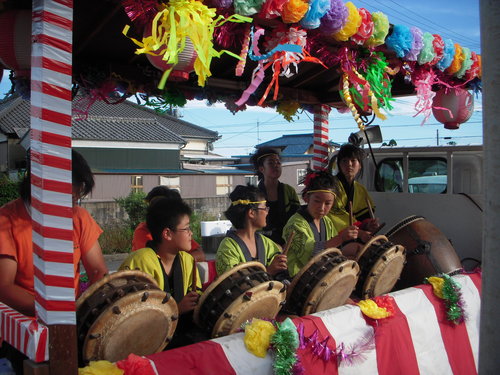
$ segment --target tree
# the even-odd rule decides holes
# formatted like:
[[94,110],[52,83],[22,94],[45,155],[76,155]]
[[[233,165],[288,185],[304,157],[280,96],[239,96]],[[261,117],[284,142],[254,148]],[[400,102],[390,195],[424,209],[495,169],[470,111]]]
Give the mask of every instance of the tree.
[[146,194],[143,192],[131,192],[127,197],[121,198],[115,198],[115,200],[121,208],[125,210],[129,217],[128,222],[131,229],[136,229],[137,225],[145,220],[147,205],[145,201]]
[[381,147],[387,146],[390,147],[397,146],[397,142],[393,139],[391,139],[388,143],[384,142],[382,143]]
[[5,175],[0,175],[0,206],[2,206],[6,203],[19,197],[19,193],[18,189],[19,185],[19,181],[14,181],[10,179]]

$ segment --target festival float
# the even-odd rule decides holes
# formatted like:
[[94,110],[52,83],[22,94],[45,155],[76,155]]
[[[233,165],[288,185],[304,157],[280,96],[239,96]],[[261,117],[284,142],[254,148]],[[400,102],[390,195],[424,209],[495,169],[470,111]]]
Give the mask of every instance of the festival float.
[[[398,277],[386,279],[376,294],[369,291],[378,287],[373,272],[364,275],[360,302],[336,307],[326,304],[296,311],[296,317],[276,320],[276,311],[285,304],[286,286],[263,277],[237,297],[243,301],[262,296],[265,309],[227,329],[223,322],[210,322],[221,337],[182,348],[160,351],[169,340],[161,338],[144,353],[126,353],[119,346],[109,351],[90,342],[104,340],[102,331],[93,326],[85,328],[87,337],[77,337],[84,322],[77,322],[77,315],[88,317],[97,305],[117,316],[126,310],[113,296],[134,294],[134,303],[148,302],[152,312],[170,306],[165,319],[175,322],[177,312],[166,296],[160,296],[154,283],[136,275],[95,287],[106,295],[82,312],[79,308],[93,301],[75,301],[72,272],[66,272],[65,254],[73,252],[66,240],[72,227],[63,207],[71,206],[70,174],[72,100],[78,96],[78,109],[84,117],[94,102],[103,101],[110,105],[129,99],[160,111],[172,105],[182,107],[188,100],[197,99],[211,103],[222,102],[233,114],[250,106],[273,108],[287,120],[303,109],[314,114],[314,169],[327,167],[328,115],[332,109],[351,113],[354,121],[353,131],[366,129],[369,115],[384,120],[394,97],[416,95],[415,111],[427,121],[432,114],[449,129],[456,129],[471,116],[473,95],[481,91],[481,56],[464,46],[426,30],[393,23],[383,12],[374,12],[340,0],[274,0],[249,2],[240,0],[173,0],[164,2],[151,0],[23,1],[6,0],[0,9],[0,63],[10,70],[14,93],[31,99],[32,163],[41,183],[33,185],[41,204],[33,219],[40,229],[35,255],[36,319],[26,317],[0,303],[0,336],[31,359],[25,366],[34,374],[39,367],[54,374],[75,374],[78,362],[77,341],[88,350],[80,360],[80,374],[205,374],[436,373],[477,373],[479,343],[480,273],[464,273],[458,260],[438,262],[426,274],[408,282],[403,290],[391,291]],[[412,243],[397,247],[405,240],[396,236],[426,222],[423,218],[410,217],[366,249],[373,252],[386,251],[383,265],[370,265],[401,272]],[[225,305],[219,313],[225,320],[254,308],[231,310]],[[349,263],[352,273],[348,288],[356,288],[357,265]],[[164,327],[169,337],[176,324],[172,322]],[[125,331],[126,321],[118,320],[112,323]],[[112,283],[111,292],[99,289]],[[314,306],[314,298],[303,303]],[[219,281],[208,290],[216,291]]]

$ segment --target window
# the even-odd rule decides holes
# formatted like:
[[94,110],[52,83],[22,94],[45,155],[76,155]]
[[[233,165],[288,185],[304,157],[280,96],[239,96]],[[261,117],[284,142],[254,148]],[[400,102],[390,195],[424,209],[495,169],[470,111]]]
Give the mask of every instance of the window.
[[304,178],[307,173],[307,170],[305,169],[297,169],[296,174],[297,172],[297,185],[300,186],[304,186],[302,182]]
[[171,189],[176,190],[180,193],[181,191],[180,177],[178,176],[161,176],[160,175],[159,180],[160,178],[159,185],[166,186]]
[[227,196],[231,192],[232,186],[232,176],[216,176],[216,195],[219,196]]
[[[445,193],[447,188],[447,164],[445,158],[411,158],[410,156],[408,163],[407,189],[409,193]],[[403,192],[403,179],[405,177],[403,173],[403,158],[388,158],[383,160],[379,163],[379,167],[375,182],[376,190],[390,192]]]
[[259,185],[258,184],[258,177],[256,176],[245,176],[245,182],[246,186],[248,184],[255,186]]
[[144,191],[143,190],[143,176],[133,175],[135,176],[131,176],[131,189],[132,193],[136,193]]

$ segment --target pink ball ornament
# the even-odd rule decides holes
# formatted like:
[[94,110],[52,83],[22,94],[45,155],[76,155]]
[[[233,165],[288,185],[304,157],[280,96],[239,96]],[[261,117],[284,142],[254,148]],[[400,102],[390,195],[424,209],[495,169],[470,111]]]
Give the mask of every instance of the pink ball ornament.
[[474,105],[473,95],[468,90],[461,88],[441,88],[436,94],[433,100],[433,105],[432,109],[434,116],[439,122],[443,123],[445,128],[451,130],[458,129],[461,124],[469,120],[473,113]]
[[13,70],[18,78],[30,76],[31,60],[31,10],[9,10],[0,14],[0,66],[3,65],[6,69]]

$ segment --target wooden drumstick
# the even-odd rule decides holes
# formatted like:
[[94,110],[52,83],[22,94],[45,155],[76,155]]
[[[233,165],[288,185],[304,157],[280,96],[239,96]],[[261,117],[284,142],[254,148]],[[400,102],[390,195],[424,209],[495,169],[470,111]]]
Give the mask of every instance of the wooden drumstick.
[[283,255],[287,255],[288,251],[291,246],[293,239],[296,233],[295,231],[292,231],[289,236],[286,243],[282,253]]
[[191,290],[196,292],[197,290],[197,269],[196,260],[193,259],[193,264],[192,277],[192,281]]
[[372,208],[371,204],[368,198],[366,198],[366,202],[369,212],[370,218],[373,219],[375,218],[374,212]]
[[350,201],[349,204],[349,226],[352,226],[354,222],[353,213],[352,201]]

